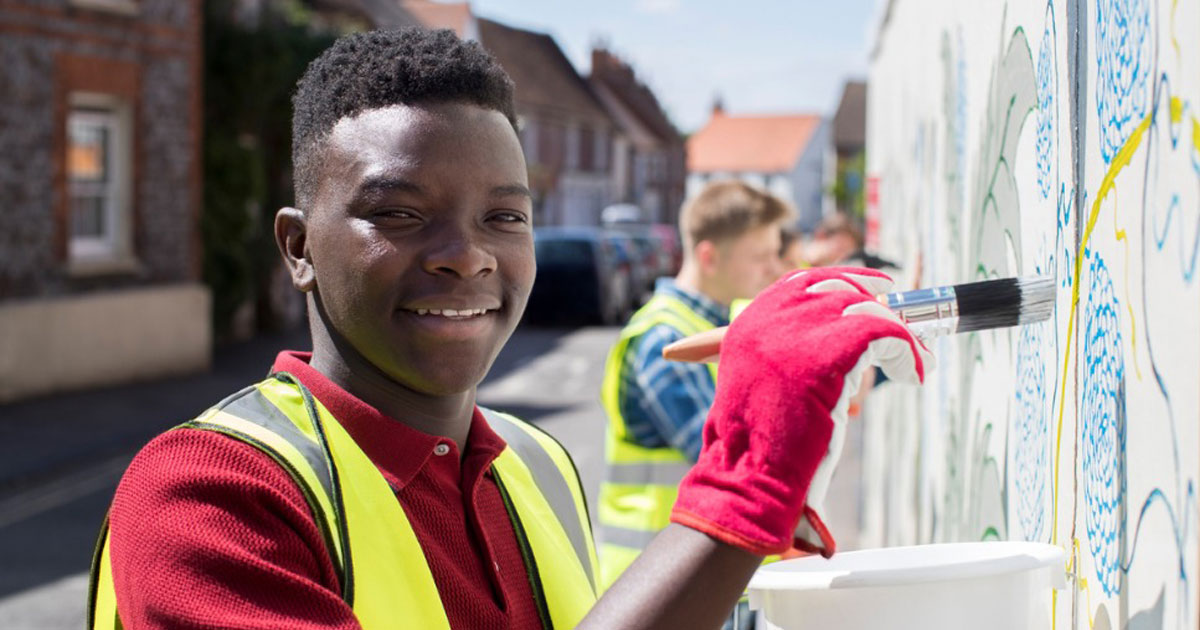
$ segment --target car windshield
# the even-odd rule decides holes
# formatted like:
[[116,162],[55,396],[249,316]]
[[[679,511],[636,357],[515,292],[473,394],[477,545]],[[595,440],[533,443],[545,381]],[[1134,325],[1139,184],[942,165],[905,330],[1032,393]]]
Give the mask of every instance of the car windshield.
[[535,251],[538,264],[558,264],[587,262],[591,259],[592,251],[590,241],[579,239],[540,239],[535,241]]

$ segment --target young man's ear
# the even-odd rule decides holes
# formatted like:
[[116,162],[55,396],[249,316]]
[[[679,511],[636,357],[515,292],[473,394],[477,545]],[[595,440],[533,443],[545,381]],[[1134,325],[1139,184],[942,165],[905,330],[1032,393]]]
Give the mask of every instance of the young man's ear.
[[284,207],[277,212],[274,225],[275,240],[288,267],[294,287],[298,290],[306,293],[312,291],[316,285],[315,275],[311,261],[309,260],[306,246],[307,224],[305,214],[296,208]]
[[712,275],[719,264],[719,254],[717,246],[713,241],[707,240],[702,240],[697,243],[694,249],[695,258],[699,269],[705,275]]

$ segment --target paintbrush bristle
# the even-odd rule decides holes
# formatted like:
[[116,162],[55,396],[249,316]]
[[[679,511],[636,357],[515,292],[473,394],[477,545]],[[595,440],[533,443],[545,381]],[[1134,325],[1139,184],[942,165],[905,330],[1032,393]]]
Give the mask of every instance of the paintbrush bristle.
[[1055,303],[1055,282],[1048,275],[1029,278],[1007,278],[969,283],[954,286],[960,316],[956,332],[965,332],[1013,326],[1044,321],[1052,314]]

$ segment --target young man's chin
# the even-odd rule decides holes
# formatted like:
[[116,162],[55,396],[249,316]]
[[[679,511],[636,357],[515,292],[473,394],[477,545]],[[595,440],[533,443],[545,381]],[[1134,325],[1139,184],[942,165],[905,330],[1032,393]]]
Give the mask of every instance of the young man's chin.
[[482,380],[486,371],[482,374],[469,373],[465,371],[456,371],[444,367],[436,373],[429,373],[418,383],[409,385],[414,389],[428,396],[441,397],[455,396],[474,390]]
[[499,351],[500,341],[494,344],[481,342],[469,345],[441,344],[436,348],[430,348],[427,344],[420,348],[410,348],[392,356],[389,360],[395,366],[394,370],[384,370],[391,373],[394,380],[410,389],[431,396],[446,396],[460,394],[474,389],[485,377]]

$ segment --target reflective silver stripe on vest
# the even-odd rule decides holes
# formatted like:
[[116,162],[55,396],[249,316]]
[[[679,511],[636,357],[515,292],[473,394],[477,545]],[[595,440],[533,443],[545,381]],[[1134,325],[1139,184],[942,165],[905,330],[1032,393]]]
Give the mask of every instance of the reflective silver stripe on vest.
[[325,454],[320,444],[306,436],[287,416],[264,396],[259,390],[255,388],[217,407],[223,411],[258,425],[276,434],[295,448],[302,455],[318,478],[327,496],[331,497],[335,495]]
[[605,545],[611,545],[642,550],[646,548],[658,532],[637,530],[610,525],[601,524],[599,528],[600,544]]
[[595,586],[591,562],[586,540],[573,495],[563,474],[550,456],[533,436],[504,416],[490,409],[480,407],[490,426],[514,451],[531,472],[534,482],[556,516],[572,545],[594,591]]
[[651,462],[644,461],[629,463],[611,463],[607,466],[605,482],[632,485],[656,485],[677,486],[692,467],[692,463],[675,461],[663,462]]

